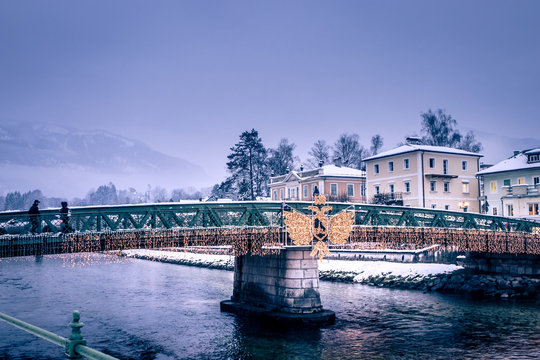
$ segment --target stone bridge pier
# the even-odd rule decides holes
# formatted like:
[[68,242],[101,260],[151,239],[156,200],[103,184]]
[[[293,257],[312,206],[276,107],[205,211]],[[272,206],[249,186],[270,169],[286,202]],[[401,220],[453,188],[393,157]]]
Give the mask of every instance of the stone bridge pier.
[[319,289],[319,278],[317,258],[310,256],[312,246],[287,246],[278,254],[261,256],[247,255],[238,256],[235,260],[234,286],[232,299],[221,302],[221,310],[238,314],[256,316],[269,320],[281,323],[294,324],[308,324],[322,326],[335,323],[335,312],[323,309],[320,298]]

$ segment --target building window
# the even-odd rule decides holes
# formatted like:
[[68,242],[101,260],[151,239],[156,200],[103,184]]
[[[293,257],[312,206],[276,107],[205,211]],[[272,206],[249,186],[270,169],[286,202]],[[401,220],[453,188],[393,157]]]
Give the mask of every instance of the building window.
[[435,158],[429,158],[429,167],[433,169],[434,167],[435,169]]
[[388,168],[389,172],[393,172],[394,170],[394,165],[393,161],[389,161],[388,164]]
[[273,190],[273,200],[277,200],[277,191],[275,190]]
[[530,154],[532,155],[528,155],[528,163],[530,163],[539,162],[540,160],[540,154]]
[[330,195],[333,196],[337,196],[337,184],[333,183],[331,184],[330,185]]
[[490,182],[491,188],[491,193],[496,193],[497,191],[497,183],[496,181],[492,181]]
[[361,185],[361,196],[365,196],[366,194],[366,187],[365,185]]
[[409,169],[410,165],[409,159],[407,158],[403,160],[404,164],[404,169]]
[[431,208],[434,209],[436,209],[436,204],[431,204]]
[[394,192],[394,184],[389,184],[389,190],[392,195]]
[[406,193],[410,193],[410,183],[409,181],[405,181],[404,184],[404,188]]
[[312,191],[311,192],[313,196],[315,196],[317,192],[318,195],[319,190],[318,192],[318,188],[317,185],[313,184],[311,186],[312,190],[311,188]]
[[280,189],[280,200],[283,200],[284,198],[284,189]]
[[523,178],[519,178],[518,180],[518,184],[523,185],[521,184],[525,184],[525,179]]
[[508,204],[507,207],[507,216],[514,216],[513,204],[512,206],[512,204]]
[[539,215],[539,203],[530,203],[529,206],[529,215]]
[[465,193],[469,193],[469,183],[467,182],[462,182],[462,192]]
[[493,215],[497,215],[497,207],[493,207],[492,210]]
[[375,174],[379,174],[379,164],[374,164],[374,170]]
[[445,207],[445,210],[449,210],[450,209],[450,205],[445,205],[444,209]]
[[511,186],[511,181],[510,179],[506,179],[504,180],[503,181],[503,185],[506,186]]
[[462,163],[462,169],[463,171],[467,171],[468,167],[468,162],[465,160],[463,160]]
[[444,159],[443,162],[443,174],[448,174],[448,160]]
[[347,194],[349,197],[353,197],[354,195],[354,188],[353,184],[347,184]]
[[375,194],[378,194],[376,195],[380,194],[380,189],[379,185],[375,185],[374,187],[375,191]]
[[533,177],[533,182],[534,186],[536,186],[540,184],[540,177]]
[[443,188],[444,192],[450,192],[450,182],[446,181],[445,183],[444,181]]
[[308,185],[304,185],[303,188],[303,196],[304,198],[308,198]]
[[436,181],[430,181],[430,191],[434,192],[435,190],[436,192]]

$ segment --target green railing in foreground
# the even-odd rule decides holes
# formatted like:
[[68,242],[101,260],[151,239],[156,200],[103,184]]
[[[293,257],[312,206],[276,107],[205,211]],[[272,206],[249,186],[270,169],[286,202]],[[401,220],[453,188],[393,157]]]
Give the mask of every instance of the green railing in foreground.
[[[77,207],[72,209],[67,223],[60,217],[59,209],[42,210],[39,218],[31,219],[26,211],[0,212],[0,235],[38,233],[79,232],[157,229],[262,226],[283,226],[283,211],[294,209],[309,215],[312,211],[307,208],[312,202],[294,202],[246,201],[244,202],[207,202],[173,203]],[[394,226],[417,227],[452,228],[504,231],[529,232],[539,231],[540,223],[521,219],[464,212],[395,206],[349,203],[329,203],[333,208],[329,214],[333,215],[345,209],[355,212],[355,225],[374,226]]]
[[99,360],[119,360],[116,358],[86,346],[86,342],[81,335],[81,328],[85,325],[80,320],[80,315],[78,311],[73,311],[73,320],[69,325],[71,328],[71,334],[68,339],[20,320],[0,312],[0,320],[2,320],[9,324],[64,348],[66,356],[71,359],[79,359],[83,357]]

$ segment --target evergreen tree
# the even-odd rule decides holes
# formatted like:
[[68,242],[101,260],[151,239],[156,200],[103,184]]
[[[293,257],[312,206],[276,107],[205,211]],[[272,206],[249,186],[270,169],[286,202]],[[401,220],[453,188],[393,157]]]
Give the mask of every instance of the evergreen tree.
[[330,147],[327,145],[325,140],[317,140],[312,147],[308,154],[310,156],[308,160],[308,164],[313,168],[319,167],[319,163],[323,161],[323,164],[328,164],[330,156]]
[[224,182],[229,185],[229,191],[234,192],[239,199],[246,200],[255,200],[257,196],[264,196],[267,192],[267,185],[269,176],[266,164],[267,160],[267,152],[256,130],[252,129],[251,131],[246,131],[241,134],[239,142],[231,148],[232,153],[228,155],[227,167],[232,176]]
[[287,139],[283,138],[276,149],[269,149],[270,156],[268,160],[268,164],[270,172],[274,174],[275,176],[282,175],[287,173],[287,169],[292,170],[294,169],[295,165],[298,161],[298,158],[293,155],[293,152],[296,147],[295,143],[289,143]]

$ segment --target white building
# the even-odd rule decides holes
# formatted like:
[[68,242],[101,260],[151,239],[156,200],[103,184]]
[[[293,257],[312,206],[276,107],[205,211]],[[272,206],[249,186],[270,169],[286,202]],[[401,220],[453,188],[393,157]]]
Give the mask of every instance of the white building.
[[483,211],[489,214],[505,216],[526,218],[540,220],[540,211],[539,207],[540,201],[540,148],[516,152],[513,156],[477,173],[483,184]]
[[408,138],[409,143],[364,159],[367,172],[367,195],[370,202],[402,205],[406,206],[463,211],[479,212],[479,188],[478,181],[475,175],[479,169],[479,159],[483,155],[454,148],[416,144],[417,138]]

